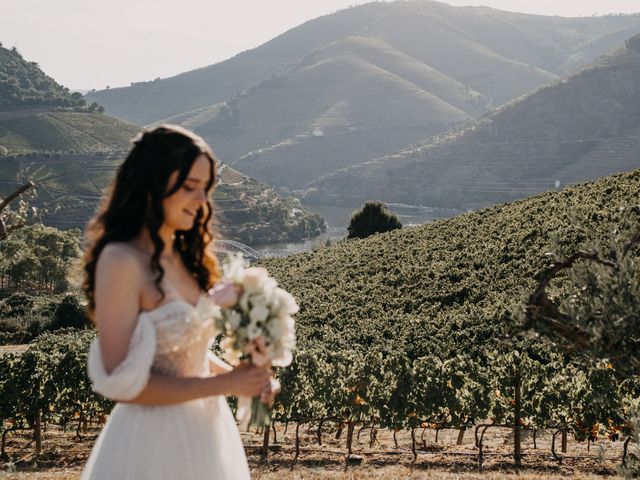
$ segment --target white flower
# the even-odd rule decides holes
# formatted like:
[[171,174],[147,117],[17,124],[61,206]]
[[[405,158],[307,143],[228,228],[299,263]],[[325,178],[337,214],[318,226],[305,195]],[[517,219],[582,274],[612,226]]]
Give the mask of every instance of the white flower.
[[291,350],[280,348],[278,346],[274,346],[274,355],[272,359],[272,363],[274,366],[285,367],[289,366],[293,359]]
[[269,315],[269,309],[263,304],[258,304],[253,306],[253,307],[249,313],[249,317],[252,325],[261,322],[265,322]]
[[294,297],[288,292],[280,288],[275,288],[273,294],[274,299],[272,307],[276,316],[293,315],[299,311],[299,307],[296,302]]
[[263,329],[255,324],[253,323],[252,323],[248,325],[247,330],[247,339],[250,341],[262,335],[263,333]]
[[243,282],[245,274],[245,270],[244,266],[245,262],[241,253],[237,253],[233,254],[229,254],[223,268],[224,277],[225,277],[238,284]]
[[242,311],[247,312],[249,311],[249,304],[248,306],[249,298],[250,296],[248,292],[246,292],[241,295],[239,302],[239,305],[242,310]]
[[262,293],[265,297],[266,301],[269,305],[273,302],[274,292],[277,286],[277,281],[271,277],[268,277],[265,281],[262,287]]
[[267,329],[272,339],[280,341],[279,340],[287,334],[293,332],[295,323],[292,317],[286,316],[284,317],[278,317],[268,322]]
[[237,312],[233,310],[229,310],[225,312],[226,314],[226,319],[228,323],[231,330],[234,331],[238,329],[240,325],[242,320],[242,316]]

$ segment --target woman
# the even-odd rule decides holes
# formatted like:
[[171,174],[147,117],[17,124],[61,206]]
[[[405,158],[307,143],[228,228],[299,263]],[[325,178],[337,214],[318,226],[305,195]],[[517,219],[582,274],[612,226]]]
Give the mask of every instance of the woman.
[[208,199],[215,183],[216,167],[213,153],[201,138],[179,127],[164,125],[141,134],[118,171],[110,193],[99,212],[88,225],[83,286],[98,333],[90,348],[88,370],[95,391],[117,402],[94,446],[81,478],[93,479],[247,479],[250,475],[240,436],[224,395],[263,396],[271,399],[269,369],[250,366],[233,369],[210,352],[215,333],[212,318],[212,306],[204,295],[218,278],[217,262],[207,247],[213,238],[210,228],[212,207]]

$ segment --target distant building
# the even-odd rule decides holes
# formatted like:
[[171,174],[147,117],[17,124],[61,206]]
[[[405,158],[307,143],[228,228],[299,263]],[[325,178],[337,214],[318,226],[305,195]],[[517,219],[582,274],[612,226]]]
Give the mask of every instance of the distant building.
[[311,133],[316,137],[320,137],[324,136],[324,132],[320,129],[316,129]]

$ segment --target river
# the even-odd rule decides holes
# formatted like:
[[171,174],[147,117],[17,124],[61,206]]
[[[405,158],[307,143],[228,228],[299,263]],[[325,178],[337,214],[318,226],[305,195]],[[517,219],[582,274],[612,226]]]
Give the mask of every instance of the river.
[[[308,209],[321,215],[327,223],[327,231],[318,237],[300,242],[285,242],[266,245],[251,246],[264,257],[283,256],[310,251],[324,245],[329,241],[333,242],[347,236],[347,228],[355,208],[351,208],[324,206],[315,206]],[[448,218],[465,212],[458,210],[399,204],[388,204],[389,209],[396,215],[404,227],[419,225],[441,218]]]

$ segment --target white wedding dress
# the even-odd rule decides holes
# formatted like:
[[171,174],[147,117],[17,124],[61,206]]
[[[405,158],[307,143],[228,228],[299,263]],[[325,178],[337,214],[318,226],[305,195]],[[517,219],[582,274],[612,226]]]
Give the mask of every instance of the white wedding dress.
[[[237,426],[224,396],[214,396],[166,406],[151,406],[117,402],[93,448],[80,480],[156,480],[249,479],[250,475],[244,449]],[[210,346],[216,334],[212,317],[213,307],[202,294],[195,306],[181,299],[172,300],[150,311],[140,313],[131,339],[127,356],[110,374],[106,374],[97,338],[91,343],[88,362],[88,371],[94,391],[108,398],[127,400],[136,397],[147,384],[150,372],[181,377],[209,376]]]

